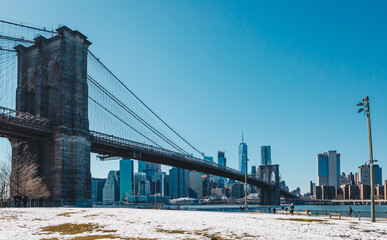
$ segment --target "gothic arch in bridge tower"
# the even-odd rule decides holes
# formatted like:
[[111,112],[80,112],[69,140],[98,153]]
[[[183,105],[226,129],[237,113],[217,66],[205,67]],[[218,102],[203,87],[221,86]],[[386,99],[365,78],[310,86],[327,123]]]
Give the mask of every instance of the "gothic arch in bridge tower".
[[280,202],[280,187],[279,180],[280,182],[279,175],[279,165],[260,165],[258,171],[258,176],[265,181],[271,183],[273,183],[273,187],[268,189],[269,188],[262,188],[260,191],[260,200],[261,204],[266,205],[278,205]]

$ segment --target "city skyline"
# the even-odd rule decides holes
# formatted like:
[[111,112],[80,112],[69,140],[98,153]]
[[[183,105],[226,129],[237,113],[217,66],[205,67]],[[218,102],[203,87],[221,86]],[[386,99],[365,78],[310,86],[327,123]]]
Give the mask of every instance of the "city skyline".
[[[386,3],[356,3],[344,2],[322,5],[311,3],[298,6],[285,2],[281,4],[265,3],[162,3],[116,3],[96,8],[88,1],[77,3],[80,7],[74,10],[73,4],[43,1],[39,4],[26,1],[16,3],[7,2],[0,12],[4,18],[20,20],[37,25],[56,28],[58,24],[65,24],[87,35],[92,43],[91,49],[147,103],[179,132],[208,156],[216,156],[218,151],[226,151],[228,167],[238,169],[238,145],[240,141],[240,132],[244,128],[249,151],[249,166],[260,164],[260,146],[272,145],[272,162],[280,165],[281,175],[292,190],[300,186],[302,192],[307,192],[309,180],[316,181],[315,155],[328,150],[336,150],[341,153],[341,171],[348,173],[368,160],[366,119],[361,115],[356,115],[356,103],[366,96],[370,95],[374,150],[374,155],[381,167],[387,168],[387,152],[386,146],[387,118],[386,107],[387,72],[386,47],[387,33],[384,26]],[[118,169],[118,162],[100,162],[92,155],[92,176],[106,177],[109,169]],[[45,14],[31,10],[42,4],[46,5]],[[7,140],[2,138],[1,145],[4,154]],[[105,13],[105,9],[111,9],[115,14]],[[82,9],[90,9],[86,15]],[[94,26],[99,25],[104,32]]]

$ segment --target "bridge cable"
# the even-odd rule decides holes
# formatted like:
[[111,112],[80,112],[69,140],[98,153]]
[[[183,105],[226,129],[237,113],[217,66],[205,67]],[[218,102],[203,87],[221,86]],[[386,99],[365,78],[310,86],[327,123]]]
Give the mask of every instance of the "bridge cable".
[[96,100],[89,96],[88,98],[100,107],[113,116],[136,132],[151,142],[161,148],[163,148],[160,145],[150,139],[130,125],[115,114],[99,103]]
[[[92,57],[106,69],[118,82],[131,94],[157,118],[175,134],[187,144],[197,152],[201,155],[203,156],[205,155],[201,152],[191,144],[179,134],[169,125],[163,120],[135,94],[112,72],[89,50],[88,51]],[[52,30],[50,31],[45,28],[39,28],[13,22],[6,21],[4,20],[0,20],[0,23],[3,23],[20,27],[34,30],[53,34],[55,32]],[[21,39],[22,38],[14,38],[13,41],[16,41],[28,43],[33,43],[33,41]],[[179,148],[188,155],[190,155],[188,153],[179,147],[177,148]]]
[[179,134],[163,120],[152,110],[135,94],[112,72],[93,54],[90,50],[88,50],[89,54],[99,63],[119,82],[126,90],[130,93],[144,106],[157,118],[174,133],[187,144],[197,152],[204,157],[205,157],[205,155],[191,144]]
[[0,20],[0,23],[3,23],[16,26],[24,28],[26,28],[39,31],[50,33],[54,33],[52,29],[52,31],[47,30],[46,28],[42,28],[34,27],[26,25],[13,22],[6,21],[4,20]]
[[148,123],[143,119],[135,113],[123,103],[107,90],[94,79],[89,75],[88,74],[88,79],[98,88],[117,104],[131,115],[137,120],[145,126],[155,134],[178,151],[187,155],[189,155],[189,153],[187,152],[162,134],[154,128]]

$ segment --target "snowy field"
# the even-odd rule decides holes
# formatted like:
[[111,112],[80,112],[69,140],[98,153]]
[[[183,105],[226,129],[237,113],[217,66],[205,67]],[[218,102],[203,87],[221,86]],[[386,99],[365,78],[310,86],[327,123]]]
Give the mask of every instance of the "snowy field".
[[231,213],[163,210],[117,209],[39,208],[11,209],[0,209],[0,239],[14,240],[25,239],[44,239],[48,240],[65,239],[79,240],[100,239],[215,239],[221,240],[226,239],[387,239],[387,221],[380,219],[375,223],[371,223],[368,219],[359,220],[355,218],[330,219],[326,217],[316,216],[316,217],[280,215],[257,213]]

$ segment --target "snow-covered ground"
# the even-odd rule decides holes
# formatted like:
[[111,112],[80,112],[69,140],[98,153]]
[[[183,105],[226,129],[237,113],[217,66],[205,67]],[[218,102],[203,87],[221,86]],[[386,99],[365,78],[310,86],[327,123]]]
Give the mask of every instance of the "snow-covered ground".
[[[54,208],[12,208],[8,209],[0,209],[0,239],[53,239],[74,239],[78,240],[87,239],[212,239],[326,239],[387,239],[387,221],[380,219],[375,223],[371,223],[368,219],[359,220],[355,218],[350,219],[345,217],[340,220],[335,220],[319,216],[314,217],[256,213],[232,213],[161,210],[125,209],[121,208],[117,209],[110,208],[104,209]],[[60,225],[56,228],[46,228],[47,227]]]

